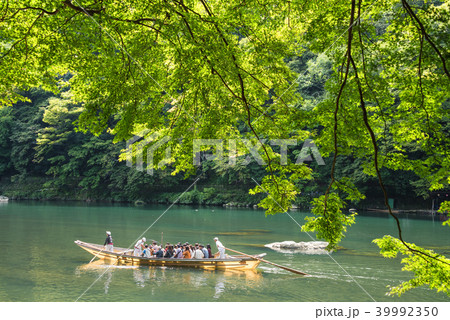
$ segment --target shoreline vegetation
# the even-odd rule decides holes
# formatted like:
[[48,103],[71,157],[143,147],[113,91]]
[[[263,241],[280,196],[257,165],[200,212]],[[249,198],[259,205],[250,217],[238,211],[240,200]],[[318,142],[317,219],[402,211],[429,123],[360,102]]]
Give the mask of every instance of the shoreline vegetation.
[[[260,200],[259,196],[249,195],[247,191],[251,186],[240,186],[239,188],[231,186],[205,185],[195,186],[190,190],[184,193],[181,189],[187,189],[187,184],[173,191],[168,190],[160,191],[152,190],[140,198],[128,198],[114,194],[93,196],[75,185],[66,189],[62,195],[58,190],[43,187],[51,179],[40,178],[28,178],[20,182],[9,182],[4,177],[0,182],[0,194],[9,198],[10,201],[58,201],[96,203],[121,203],[132,204],[137,206],[151,204],[171,204],[177,200],[176,205],[190,205],[247,208],[260,209],[257,204]],[[392,211],[399,214],[441,215],[432,209],[432,200],[405,198],[394,199],[400,205]],[[345,211],[361,211],[383,213],[388,213],[381,198],[368,198],[356,204],[349,204]],[[308,201],[311,195],[305,195],[303,200],[292,206],[289,210],[309,210]],[[162,190],[161,186],[154,188]]]

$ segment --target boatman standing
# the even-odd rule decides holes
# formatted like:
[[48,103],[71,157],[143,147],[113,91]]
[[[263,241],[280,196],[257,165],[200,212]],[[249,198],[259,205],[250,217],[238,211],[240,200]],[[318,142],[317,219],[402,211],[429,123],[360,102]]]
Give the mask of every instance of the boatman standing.
[[107,235],[106,239],[104,243],[105,249],[107,251],[111,251],[112,253],[113,249],[113,241],[111,236],[111,232],[110,231],[106,231],[106,235]]
[[134,250],[133,255],[136,256],[142,256],[143,250],[145,249],[145,245],[146,239],[144,236],[142,239],[138,240],[134,247]]
[[219,259],[223,259],[227,258],[225,256],[225,248],[222,243],[221,243],[217,237],[215,237],[214,240],[216,243],[217,249],[218,247],[219,255]]

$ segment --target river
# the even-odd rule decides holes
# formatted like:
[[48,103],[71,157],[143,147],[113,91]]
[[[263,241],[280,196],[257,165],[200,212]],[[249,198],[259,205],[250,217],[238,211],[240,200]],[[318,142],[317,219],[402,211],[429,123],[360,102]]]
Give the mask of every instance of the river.
[[[397,285],[411,275],[401,271],[400,259],[386,259],[380,256],[372,240],[385,234],[397,235],[395,221],[384,214],[360,214],[342,242],[342,249],[330,254],[314,255],[298,253],[279,253],[263,246],[268,243],[288,240],[297,241],[312,241],[307,234],[300,232],[297,222],[302,224],[307,213],[298,211],[266,217],[261,210],[234,208],[173,206],[168,210],[168,206],[153,205],[147,206],[93,204],[73,202],[11,202],[0,205],[0,247],[3,255],[0,261],[0,301],[104,301],[204,301],[230,302],[279,301],[449,301],[448,297],[425,288],[418,288],[398,297],[385,296],[388,285]],[[111,231],[116,246],[127,247],[152,224],[145,236],[149,239],[177,242],[201,243],[214,245],[213,237],[218,236],[225,246],[251,254],[266,253],[267,260],[306,272],[312,276],[302,277],[266,264],[261,264],[256,272],[232,272],[152,267],[108,266],[100,262],[88,264],[92,256],[74,244],[77,239],[88,242],[103,243],[106,229]],[[400,218],[405,239],[449,256],[450,251],[450,232],[437,217],[424,218],[410,215]]]

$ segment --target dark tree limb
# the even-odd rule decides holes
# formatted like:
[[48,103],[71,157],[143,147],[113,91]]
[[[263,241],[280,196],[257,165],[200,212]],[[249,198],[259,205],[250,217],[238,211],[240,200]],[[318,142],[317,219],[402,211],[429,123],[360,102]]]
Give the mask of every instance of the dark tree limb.
[[338,116],[340,104],[340,100],[344,89],[346,85],[349,73],[351,56],[353,33],[354,21],[355,9],[356,5],[355,0],[352,0],[351,7],[349,26],[348,31],[347,48],[346,55],[345,70],[344,77],[341,84],[336,100],[334,114],[334,126],[333,130],[334,140],[334,153],[330,175],[331,175],[331,180],[325,193],[324,204],[324,216],[328,221],[327,208],[327,200],[332,186],[335,182],[335,170],[338,153],[339,152],[338,147]]
[[[240,94],[240,98],[247,112],[247,124],[253,134],[261,145],[263,149],[268,161],[268,165],[270,172],[272,180],[275,184],[278,194],[282,195],[277,181],[276,181],[274,172],[272,166],[272,159],[269,154],[266,147],[260,138],[252,124],[251,118],[251,114],[250,105],[247,99],[247,96],[245,92],[245,86],[242,75],[239,70],[241,69],[238,64],[236,56],[232,52],[231,54],[233,64],[236,69],[236,74],[238,78],[241,93]],[[223,42],[226,47],[229,47],[229,43],[217,24],[213,23],[214,26],[219,36]],[[200,0],[202,4],[209,16],[214,17],[212,11],[204,0]]]
[[62,2],[64,3],[63,4],[69,8],[74,10],[85,14],[89,16],[92,16],[96,14],[100,14],[101,12],[105,10],[105,8],[95,9],[88,8],[84,8],[80,6],[74,5],[70,0],[66,0]]
[[374,166],[380,187],[383,192],[385,205],[388,209],[390,215],[395,219],[397,227],[398,233],[399,238],[403,245],[410,251],[417,254],[426,260],[425,257],[433,259],[445,264],[450,265],[450,264],[437,258],[437,256],[432,256],[422,251],[411,248],[403,239],[402,230],[399,218],[393,213],[388,201],[388,195],[379,169],[378,158],[378,146],[375,134],[370,124],[368,119],[368,115],[365,103],[363,91],[361,83],[358,74],[358,70],[356,65],[352,57],[350,55],[350,60],[355,74],[355,78],[358,90],[360,101],[360,106],[362,111],[364,124],[370,136],[373,148],[374,154]]
[[427,32],[426,31],[424,25],[414,12],[411,7],[406,0],[401,0],[403,6],[408,14],[411,18],[413,20],[417,23],[417,27],[421,33],[437,54],[442,62],[442,66],[446,75],[450,80],[450,74],[446,66],[446,61],[442,54]]

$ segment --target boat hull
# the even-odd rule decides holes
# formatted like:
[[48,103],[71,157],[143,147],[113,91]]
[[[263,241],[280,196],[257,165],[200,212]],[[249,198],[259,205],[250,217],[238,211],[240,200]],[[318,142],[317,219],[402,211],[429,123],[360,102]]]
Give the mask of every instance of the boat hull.
[[199,259],[151,258],[137,257],[132,255],[132,250],[128,250],[124,248],[115,247],[113,252],[104,250],[103,246],[96,244],[88,243],[77,240],[75,242],[78,246],[100,259],[104,259],[121,265],[152,266],[178,267],[197,268],[212,270],[230,269],[241,270],[253,270],[262,262],[255,257],[262,257],[263,255],[256,256],[253,258],[242,256],[232,256],[228,259]]

